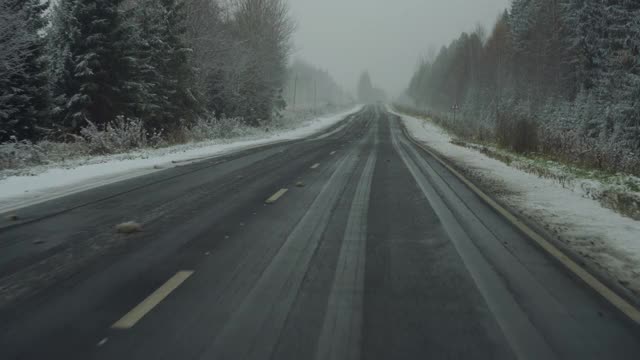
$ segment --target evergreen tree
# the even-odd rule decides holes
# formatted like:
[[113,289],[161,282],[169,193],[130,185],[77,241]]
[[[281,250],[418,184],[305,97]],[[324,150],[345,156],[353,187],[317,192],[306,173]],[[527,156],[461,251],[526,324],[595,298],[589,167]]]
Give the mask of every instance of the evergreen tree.
[[52,93],[55,104],[54,113],[59,115],[57,126],[76,130],[88,120],[98,124],[105,124],[126,111],[127,102],[122,87],[127,71],[127,63],[125,59],[125,34],[119,11],[119,6],[122,0],[61,0],[54,8],[52,28],[49,34],[50,50],[52,58]]
[[232,35],[240,46],[236,46],[239,56],[232,61],[240,61],[245,66],[239,71],[240,78],[230,85],[236,86],[240,101],[236,107],[236,114],[243,116],[248,123],[256,125],[261,121],[269,121],[276,110],[276,105],[286,79],[288,57],[290,48],[289,40],[293,30],[293,26],[288,17],[288,8],[285,0],[238,0],[233,14]]
[[603,61],[605,57],[603,45],[603,36],[606,31],[606,18],[605,14],[606,10],[602,1],[596,0],[571,0],[568,5],[569,9],[567,17],[567,21],[570,27],[575,29],[572,38],[573,50],[577,57],[576,67],[577,69],[577,79],[581,87],[587,91],[595,87],[601,77],[604,66]]
[[372,97],[373,87],[371,79],[369,73],[366,71],[362,73],[359,80],[357,89],[359,101],[363,103],[367,103],[372,101]]
[[149,128],[174,128],[183,120],[190,120],[199,110],[199,102],[191,89],[195,81],[193,68],[189,59],[190,49],[185,43],[185,15],[183,2],[175,0],[142,0],[127,16],[126,26],[128,37],[125,56],[129,67],[124,87],[131,114],[144,119]]
[[293,105],[295,95],[296,108],[308,108],[314,106],[343,104],[349,101],[349,97],[345,92],[335,81],[327,71],[319,69],[312,65],[300,59],[296,59],[290,66],[288,70],[288,80],[282,95],[283,99],[289,105]]
[[[563,157],[593,163],[602,168],[628,171],[629,164],[638,164],[637,156],[640,145],[640,15],[640,2],[624,0],[513,0],[509,11],[500,17],[492,33],[484,44],[465,34],[443,49],[434,61],[421,64],[411,81],[408,92],[417,106],[423,107],[444,118],[451,118],[450,107],[454,102],[461,105],[460,125],[447,120],[448,126],[462,136],[492,137],[502,145],[523,151],[561,152]],[[528,144],[511,139],[531,139]]]
[[155,12],[155,2],[145,0],[132,3],[133,6],[124,8],[121,14],[123,31],[126,41],[123,51],[123,61],[126,66],[121,86],[123,97],[126,101],[126,112],[128,116],[150,120],[154,120],[161,111],[163,100],[160,96],[157,81],[160,76],[159,71],[152,63],[157,53],[158,40],[155,29],[162,25],[159,17]]
[[47,114],[47,97],[46,88],[47,80],[44,67],[43,56],[44,43],[40,33],[46,24],[42,13],[49,7],[47,2],[42,3],[38,0],[0,0],[0,10],[3,14],[0,18],[0,48],[0,52],[6,53],[4,61],[0,60],[0,134],[0,141],[6,141],[11,138],[22,139],[35,139],[37,126],[42,124]]
[[190,49],[185,42],[186,30],[185,20],[186,16],[184,2],[179,0],[160,0],[164,16],[165,27],[161,33],[164,46],[162,52],[164,56],[160,58],[159,68],[164,77],[160,83],[162,88],[166,89],[167,105],[166,111],[168,116],[181,119],[190,119],[197,112],[199,103],[192,89],[194,82],[194,71],[189,60]]

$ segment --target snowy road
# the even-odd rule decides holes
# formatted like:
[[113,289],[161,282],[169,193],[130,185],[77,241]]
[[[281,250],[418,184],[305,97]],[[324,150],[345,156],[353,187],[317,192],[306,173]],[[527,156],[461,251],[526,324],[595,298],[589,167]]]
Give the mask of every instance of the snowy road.
[[[640,359],[640,328],[538,247],[430,155],[414,145],[404,133],[399,119],[380,106],[370,106],[312,138],[261,147],[181,166],[97,188],[22,209],[19,224],[0,224],[0,359],[459,359]],[[133,220],[141,223],[144,231],[130,235],[115,234],[114,225]]]

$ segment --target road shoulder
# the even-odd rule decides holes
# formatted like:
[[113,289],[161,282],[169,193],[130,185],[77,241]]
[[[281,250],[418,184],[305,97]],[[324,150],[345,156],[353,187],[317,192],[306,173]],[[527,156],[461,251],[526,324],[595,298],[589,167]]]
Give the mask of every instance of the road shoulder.
[[629,312],[638,315],[638,272],[640,261],[633,248],[629,250],[625,245],[640,232],[640,222],[626,218],[600,206],[596,201],[585,198],[553,182],[508,166],[471,149],[454,144],[446,133],[431,122],[392,112],[401,117],[408,134],[418,143],[437,155],[447,164],[468,178],[484,192],[501,207],[506,208],[516,221],[520,221],[558,249],[557,257],[567,256],[568,262],[572,262],[580,269],[586,270],[584,276],[571,272],[581,279],[592,276],[594,281],[587,281],[592,289],[599,282],[596,291],[602,295],[610,289],[613,294],[608,294],[608,300],[619,296],[627,305],[618,302],[618,308],[633,304]]
[[279,132],[263,138],[239,139],[228,141],[221,139],[157,149],[143,149],[128,153],[105,156],[99,156],[24,169],[27,175],[11,175],[3,177],[0,170],[0,187],[3,191],[0,195],[0,221],[7,221],[5,218],[19,209],[92,189],[173,168],[225,156],[311,137],[331,131],[340,126],[347,117],[362,110],[363,106],[359,105],[344,112],[323,116],[301,123],[300,127],[290,130]]

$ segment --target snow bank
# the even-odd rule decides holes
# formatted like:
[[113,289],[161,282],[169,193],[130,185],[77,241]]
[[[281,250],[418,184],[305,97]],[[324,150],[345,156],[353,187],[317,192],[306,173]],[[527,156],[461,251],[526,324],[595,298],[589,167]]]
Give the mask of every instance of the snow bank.
[[555,181],[542,178],[507,165],[502,162],[486,156],[476,150],[451,143],[451,138],[443,129],[428,121],[401,114],[394,113],[401,117],[408,130],[413,136],[455,163],[470,171],[484,182],[494,184],[492,195],[523,215],[544,226],[587,262],[600,268],[638,295],[640,295],[640,222],[627,218],[601,206],[599,202],[585,197],[584,193],[576,189],[566,188]]
[[0,180],[0,213],[73,193],[161,170],[173,166],[177,163],[183,164],[189,161],[196,161],[204,158],[224,155],[258,146],[307,137],[323,130],[342,120],[348,115],[360,110],[363,106],[359,105],[345,112],[316,118],[301,123],[299,127],[290,130],[275,132],[270,136],[258,138],[241,139],[231,142],[219,140],[187,144],[158,149],[146,149],[124,154],[81,158],[54,166],[38,169],[32,169],[33,176],[11,176]]

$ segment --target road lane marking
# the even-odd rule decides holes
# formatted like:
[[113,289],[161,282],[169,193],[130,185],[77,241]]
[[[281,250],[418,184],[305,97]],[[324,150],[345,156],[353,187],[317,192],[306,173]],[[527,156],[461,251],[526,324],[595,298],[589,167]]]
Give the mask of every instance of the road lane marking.
[[320,165],[321,164],[317,163],[312,166],[311,165],[311,169],[317,169]]
[[332,151],[330,154],[330,155],[334,155],[336,152],[337,151]]
[[265,201],[266,204],[272,204],[276,202],[278,200],[286,193],[287,193],[288,189],[284,188],[285,189],[281,189],[278,191]]
[[430,155],[443,166],[453,174],[486,203],[537,244],[542,249],[554,258],[616,308],[635,323],[640,324],[640,310],[606,285],[550,242],[514,215],[508,210],[499,204],[469,180],[451,166],[433,151],[419,142],[412,136],[408,132],[404,126],[402,126],[403,132],[411,142]]
[[193,271],[179,271],[159,288],[155,291],[119,320],[110,327],[114,329],[127,329],[131,328],[162,301],[194,273]]
[[217,335],[213,344],[202,354],[201,358],[222,359],[257,359],[267,357],[274,352],[287,320],[307,273],[311,261],[321,241],[340,196],[350,180],[358,160],[359,147],[348,153],[338,161],[336,169],[301,219],[293,229],[251,290],[227,321],[224,327]]
[[105,338],[104,338],[97,343],[97,346],[100,347],[107,343],[108,339],[106,336]]

